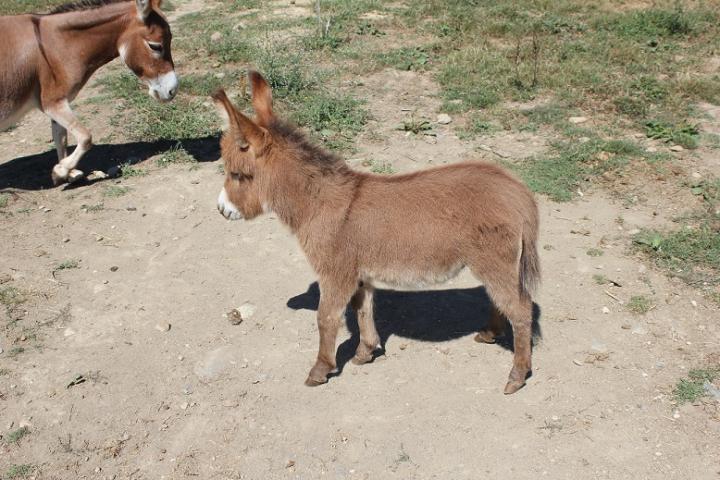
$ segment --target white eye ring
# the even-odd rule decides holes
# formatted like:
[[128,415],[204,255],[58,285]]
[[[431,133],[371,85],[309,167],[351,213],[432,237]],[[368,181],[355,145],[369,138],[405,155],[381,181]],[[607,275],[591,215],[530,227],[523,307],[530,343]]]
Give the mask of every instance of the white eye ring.
[[155,53],[159,55],[163,54],[163,45],[162,43],[150,42],[146,42],[149,48]]

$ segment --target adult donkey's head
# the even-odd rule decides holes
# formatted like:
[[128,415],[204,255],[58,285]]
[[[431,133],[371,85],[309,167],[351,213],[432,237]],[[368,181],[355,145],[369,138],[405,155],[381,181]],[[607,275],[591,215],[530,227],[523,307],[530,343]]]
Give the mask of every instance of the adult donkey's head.
[[171,52],[171,42],[172,34],[167,20],[160,10],[161,0],[134,0],[136,13],[130,20],[118,40],[118,51],[125,64],[148,86],[150,95],[161,101],[168,101],[173,99],[178,89],[178,79],[175,73]]

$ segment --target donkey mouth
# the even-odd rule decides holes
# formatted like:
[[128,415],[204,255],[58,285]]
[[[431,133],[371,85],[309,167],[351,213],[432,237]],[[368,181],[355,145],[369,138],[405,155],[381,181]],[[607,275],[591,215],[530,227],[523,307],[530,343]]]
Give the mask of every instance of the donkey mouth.
[[217,205],[218,210],[221,214],[224,217],[228,220],[240,220],[244,217],[237,211],[232,210],[227,208],[220,204]]

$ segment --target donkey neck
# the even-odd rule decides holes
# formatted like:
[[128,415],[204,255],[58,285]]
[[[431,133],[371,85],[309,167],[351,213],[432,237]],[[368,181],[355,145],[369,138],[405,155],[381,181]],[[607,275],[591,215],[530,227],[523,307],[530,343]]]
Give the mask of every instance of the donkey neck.
[[[341,223],[352,201],[359,182],[359,176],[342,162],[328,170],[323,171],[315,168],[299,168],[292,172],[285,171],[278,173],[281,178],[276,178],[271,197],[272,201],[268,203],[279,219],[289,227],[301,240],[311,232],[319,228],[324,230],[333,228],[332,223]],[[324,233],[331,234],[330,230]]]
[[[79,83],[78,88],[99,68],[119,56],[118,41],[134,11],[131,1],[109,4],[99,8],[67,12],[40,17],[38,40],[46,53],[46,57],[52,68],[67,70],[67,65],[71,65],[75,71],[66,76]],[[49,36],[54,44],[48,45],[43,43],[45,36]],[[72,57],[72,61],[68,63],[68,57]]]

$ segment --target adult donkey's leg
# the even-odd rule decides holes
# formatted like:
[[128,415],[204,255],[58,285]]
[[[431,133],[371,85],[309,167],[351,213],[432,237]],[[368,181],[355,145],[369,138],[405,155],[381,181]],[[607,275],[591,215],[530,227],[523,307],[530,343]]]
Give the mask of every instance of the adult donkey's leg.
[[65,158],[67,155],[67,130],[55,121],[55,120],[51,120],[51,124],[52,136],[57,152],[58,156],[58,160]]
[[73,153],[60,159],[58,164],[53,169],[52,174],[53,182],[57,185],[66,181],[73,182],[83,177],[83,172],[75,168],[82,157],[92,146],[92,137],[90,133],[79,121],[71,109],[67,100],[65,100],[45,108],[45,113],[55,122],[61,127],[66,130],[76,138],[77,145]]
[[380,347],[380,338],[376,330],[374,319],[373,305],[374,289],[371,285],[364,283],[358,288],[350,303],[356,312],[360,336],[359,344],[352,362],[356,364],[363,364],[372,360],[374,351]]
[[305,382],[306,386],[316,386],[327,382],[327,375],[336,369],[336,341],[338,329],[341,324],[348,301],[357,284],[351,283],[347,285],[334,282],[324,282],[320,280],[320,299],[317,317],[320,341],[317,359]]

